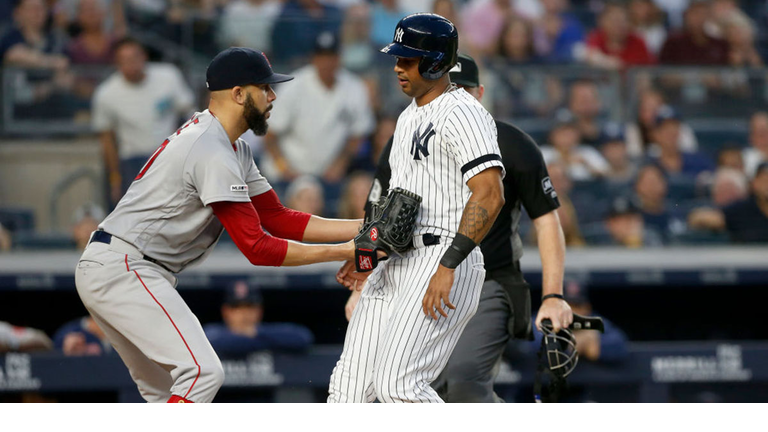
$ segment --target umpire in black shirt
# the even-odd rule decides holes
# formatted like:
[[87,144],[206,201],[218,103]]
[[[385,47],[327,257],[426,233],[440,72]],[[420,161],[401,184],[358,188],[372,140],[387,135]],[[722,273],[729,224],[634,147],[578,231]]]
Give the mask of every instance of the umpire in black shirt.
[[[530,289],[521,272],[519,261],[523,253],[521,240],[518,231],[522,205],[534,223],[542,263],[543,301],[537,316],[537,328],[542,319],[550,317],[556,330],[572,323],[572,313],[568,305],[562,298],[565,246],[564,237],[556,210],[560,205],[538,146],[530,136],[511,124],[496,120],[499,146],[506,173],[504,180],[505,204],[493,226],[480,245],[485,260],[486,282],[483,287],[478,310],[465,329],[446,367],[432,386],[446,402],[503,402],[493,391],[494,368],[501,360],[504,348],[510,338],[532,339]],[[463,88],[478,100],[482,99],[484,88],[479,82],[478,66],[470,56],[460,55],[457,65],[450,73],[451,81]],[[391,138],[381,156],[369,198],[369,204],[378,200],[388,189],[391,172],[388,160],[392,142]],[[336,278],[350,288],[353,276],[345,273],[343,266]],[[353,292],[347,307],[348,314],[359,297],[359,292]]]

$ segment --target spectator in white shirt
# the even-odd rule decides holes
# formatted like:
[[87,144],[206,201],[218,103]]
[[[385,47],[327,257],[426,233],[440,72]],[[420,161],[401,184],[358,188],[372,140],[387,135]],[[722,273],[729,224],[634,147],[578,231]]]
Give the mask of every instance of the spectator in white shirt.
[[179,125],[180,118],[190,115],[193,109],[193,94],[178,68],[170,64],[147,64],[147,55],[143,46],[134,39],[126,38],[115,44],[115,63],[118,70],[97,88],[93,97],[92,126],[99,135],[109,179],[110,195],[113,204],[117,203],[150,156]]
[[545,161],[548,165],[555,162],[559,162],[565,165],[567,174],[570,179],[576,181],[592,180],[606,175],[609,170],[609,165],[597,149],[591,146],[580,144],[580,135],[577,125],[571,121],[559,123],[550,133],[549,139],[550,145],[542,146],[541,150]]
[[301,174],[307,174],[319,177],[329,183],[337,183],[344,179],[351,161],[357,153],[363,139],[372,132],[374,124],[367,88],[360,78],[340,67],[339,43],[336,35],[330,32],[323,32],[317,38],[311,64],[293,72],[294,81],[277,90],[282,103],[275,105],[270,121],[270,129],[265,138],[266,153],[262,165],[264,175],[271,180],[290,180]]

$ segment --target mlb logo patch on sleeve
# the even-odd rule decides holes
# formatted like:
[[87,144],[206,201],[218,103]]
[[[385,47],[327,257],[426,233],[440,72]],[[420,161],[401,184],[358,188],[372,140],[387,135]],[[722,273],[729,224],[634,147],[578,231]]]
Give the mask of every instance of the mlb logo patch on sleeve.
[[545,177],[542,181],[542,187],[545,194],[548,194],[553,198],[557,197],[557,195],[550,179],[550,177]]
[[248,186],[246,185],[231,185],[231,189],[230,187],[231,192],[247,192],[248,190]]

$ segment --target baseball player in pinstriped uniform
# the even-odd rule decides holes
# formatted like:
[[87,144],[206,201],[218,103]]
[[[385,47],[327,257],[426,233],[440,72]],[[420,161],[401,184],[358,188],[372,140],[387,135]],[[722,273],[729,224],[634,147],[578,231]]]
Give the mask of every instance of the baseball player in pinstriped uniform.
[[[209,109],[199,113],[162,143],[144,166],[115,209],[95,231],[76,268],[76,287],[84,304],[126,364],[143,398],[150,402],[211,402],[223,382],[222,366],[197,319],[176,291],[177,273],[205,259],[214,247],[225,227],[243,254],[255,265],[285,266],[354,259],[355,246],[351,239],[357,234],[361,220],[329,220],[285,208],[255,165],[248,145],[239,138],[249,128],[259,135],[266,134],[269,111],[276,96],[270,85],[293,79],[273,72],[267,58],[260,52],[245,48],[229,48],[215,57],[207,69],[207,84],[212,95]],[[347,242],[337,245],[308,245],[299,242]]]
[[[520,270],[519,260],[523,251],[518,229],[522,204],[535,225],[542,263],[544,295],[562,294],[565,244],[556,210],[560,205],[548,174],[541,152],[532,138],[513,125],[497,120],[498,140],[503,162],[507,173],[504,182],[505,203],[496,221],[481,244],[487,273],[477,312],[463,332],[445,369],[431,385],[446,402],[503,402],[493,391],[494,371],[510,338],[530,339],[532,335],[530,289]],[[450,79],[480,101],[485,89],[479,82],[478,66],[470,56],[460,55],[457,64],[450,72]],[[537,326],[543,318],[549,318],[556,328],[569,325],[572,319],[570,308],[564,300],[556,297],[544,302],[537,316]],[[383,150],[368,200],[377,201],[383,190],[388,190],[391,177],[389,160],[392,144],[391,139]],[[360,285],[355,284],[366,274],[340,274],[340,282],[353,289],[347,309],[355,307],[360,295]],[[370,212],[370,201],[366,206],[366,213]]]
[[393,42],[381,51],[397,57],[395,70],[402,90],[414,100],[399,117],[389,160],[392,167],[391,188],[401,187],[423,198],[413,237],[414,248],[400,257],[391,257],[372,271],[348,327],[343,353],[332,374],[328,402],[443,402],[430,385],[444,367],[463,329],[476,310],[485,274],[482,255],[477,245],[490,228],[503,204],[502,179],[504,175],[493,118],[471,95],[451,84],[447,72],[457,63],[458,33],[450,21],[435,14],[415,14],[402,19],[396,28]]

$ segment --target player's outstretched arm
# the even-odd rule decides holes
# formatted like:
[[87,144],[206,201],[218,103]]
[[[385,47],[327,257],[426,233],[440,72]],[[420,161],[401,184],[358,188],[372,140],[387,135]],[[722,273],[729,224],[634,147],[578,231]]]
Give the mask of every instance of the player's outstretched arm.
[[263,226],[273,235],[280,238],[315,243],[334,243],[348,241],[356,236],[363,220],[328,219],[294,210],[283,206],[274,190],[270,190],[264,193],[251,197],[251,201],[257,212]]
[[455,269],[482,240],[494,223],[498,214],[504,203],[504,199],[501,170],[495,166],[481,172],[470,179],[467,184],[472,193],[464,209],[457,234],[452,244],[443,257],[437,270],[431,279],[422,303],[424,313],[434,319],[438,318],[436,312],[447,318],[447,314],[443,309],[440,302],[450,309],[455,309],[449,298],[450,293],[454,280]]
[[233,202],[215,202],[210,204],[216,216],[222,223],[239,249],[249,260],[253,265],[276,266],[293,266],[332,261],[342,261],[354,258],[354,241],[333,245],[308,245],[271,236],[263,231],[259,215],[251,203]]
[[[562,295],[565,252],[565,241],[557,210],[553,210],[533,220],[536,231],[538,246],[542,264],[542,295],[557,294]],[[572,311],[567,303],[563,299],[550,297],[543,301],[537,315],[536,326],[540,329],[541,320],[547,318],[551,320],[555,332],[562,328],[568,327],[573,319]]]

